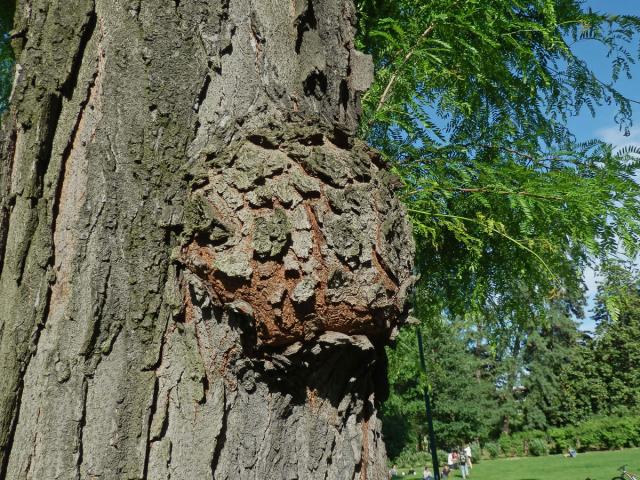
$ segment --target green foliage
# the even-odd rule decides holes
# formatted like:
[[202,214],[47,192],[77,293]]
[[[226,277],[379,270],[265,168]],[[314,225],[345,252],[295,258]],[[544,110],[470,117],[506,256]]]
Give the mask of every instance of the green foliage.
[[396,457],[394,457],[393,464],[395,464],[401,468],[406,468],[413,467],[421,465],[431,464],[431,456],[429,452],[423,451],[405,451]]
[[563,402],[566,397],[565,389],[560,380],[563,373],[572,359],[579,335],[577,324],[560,306],[556,305],[549,313],[552,317],[550,324],[533,329],[527,333],[525,345],[523,351],[523,361],[526,371],[522,378],[522,384],[527,393],[521,402],[521,407],[523,411],[523,428],[527,430],[544,429],[551,425],[563,424],[564,418]]
[[640,351],[638,344],[640,337],[640,272],[629,262],[618,261],[605,263],[600,270],[605,280],[600,286],[596,298],[596,318],[598,322],[595,341],[596,360],[608,393],[608,401],[613,406],[634,409],[640,408]]
[[603,279],[596,298],[595,315],[597,326],[595,337],[583,335],[571,351],[569,360],[559,372],[558,381],[563,393],[557,409],[557,414],[551,423],[555,425],[562,425],[581,422],[594,415],[605,415],[640,409],[640,351],[637,347],[640,339],[640,273],[627,261],[611,261],[601,265],[600,274]]
[[[561,453],[571,446],[591,450],[637,446],[637,423],[630,414],[640,409],[640,370],[638,342],[640,338],[640,274],[627,262],[609,262],[601,266],[602,281],[596,303],[598,325],[595,337],[580,331],[563,303],[557,303],[546,311],[547,320],[537,325],[511,330],[518,335],[510,342],[490,344],[485,333],[478,326],[460,319],[447,319],[440,322],[424,322],[423,332],[426,339],[427,377],[417,376],[418,364],[415,331],[407,330],[401,332],[395,349],[389,350],[391,390],[390,400],[383,408],[386,433],[394,422],[401,422],[403,436],[385,433],[385,440],[395,446],[389,453],[424,449],[425,421],[420,385],[427,381],[431,387],[438,444],[449,448],[474,438],[480,439],[488,456],[544,455],[550,450]],[[610,295],[615,295],[618,310],[615,322],[605,303]],[[396,408],[394,419],[388,416],[390,404]],[[417,307],[416,315],[424,313]]]
[[11,28],[13,17],[13,10],[15,6],[13,1],[4,2],[0,8],[0,114],[6,109],[11,87],[11,73],[14,61],[10,43],[9,32]]
[[537,438],[533,438],[529,443],[529,454],[533,456],[543,456],[549,454],[549,448],[546,441],[543,439]]
[[524,455],[525,450],[524,446],[522,439],[518,436],[513,436],[506,434],[502,434],[499,439],[498,442],[503,453],[505,455],[509,457],[520,457]]
[[485,444],[485,450],[490,458],[494,459],[498,457],[501,453],[501,449],[499,444],[495,442],[489,442]]
[[444,450],[439,449],[438,448],[437,453],[439,464],[441,466],[445,465],[447,462],[448,456],[448,452]]
[[552,451],[556,453],[566,452],[569,447],[574,447],[581,451],[594,450],[608,450],[629,447],[635,447],[640,445],[640,417],[636,414],[624,416],[595,417],[576,426],[550,429],[548,435]]
[[484,364],[468,348],[470,341],[469,333],[459,323],[445,324],[431,324],[423,331],[426,341],[425,355],[428,375],[425,379],[420,373],[419,361],[415,329],[404,329],[400,334],[393,349],[388,349],[390,394],[389,398],[382,407],[383,431],[389,457],[394,458],[404,450],[426,450],[428,433],[423,400],[423,386],[429,386],[434,414],[434,424],[439,448],[453,448],[473,439],[487,440],[497,420],[494,413],[494,388],[492,380],[483,376]]
[[[414,294],[416,312],[427,335],[428,377],[418,382],[415,343],[412,334],[401,335],[396,349],[389,352],[391,394],[384,413],[403,420],[404,440],[394,443],[393,451],[422,442],[424,419],[421,406],[421,385],[428,383],[433,393],[438,441],[448,447],[464,439],[496,440],[501,432],[511,433],[501,441],[506,454],[518,455],[532,447],[525,440],[512,438],[514,432],[560,426],[612,411],[612,405],[633,406],[639,381],[635,373],[620,366],[626,361],[637,367],[637,359],[623,347],[640,338],[633,328],[592,338],[579,335],[574,318],[583,315],[584,297],[583,272],[588,265],[603,264],[623,252],[631,257],[637,255],[640,235],[640,148],[618,148],[596,140],[580,143],[566,127],[567,119],[585,109],[594,115],[597,105],[612,105],[617,112],[614,120],[625,133],[631,126],[633,102],[616,89],[616,82],[638,58],[639,17],[599,14],[586,10],[580,0],[359,0],[360,26],[358,46],[374,56],[376,83],[364,96],[361,135],[385,154],[405,184],[403,198],[414,223],[418,251],[417,266],[423,277]],[[605,46],[611,65],[611,78],[597,78],[590,66],[573,53],[575,43]],[[604,310],[612,324],[624,315],[619,293],[602,294]]]
[[473,463],[474,465],[481,462],[482,456],[482,450],[479,444],[480,443],[475,442],[470,444],[471,451],[472,453],[472,457]]
[[567,453],[568,448],[575,448],[580,451],[607,450],[636,447],[640,444],[640,416],[630,414],[623,416],[614,416],[594,417],[581,423],[560,428],[552,428],[547,431],[532,430],[513,434],[502,434],[497,442],[487,442],[484,446],[484,451],[489,458],[506,457],[517,457],[525,455],[542,456],[552,453]]
[[[513,325],[540,321],[540,314],[554,298],[568,298],[578,312],[582,294],[581,273],[592,257],[606,258],[622,247],[634,255],[640,231],[637,174],[640,151],[633,148],[618,151],[602,142],[577,143],[565,126],[567,118],[584,108],[593,111],[596,105],[611,104],[617,108],[616,120],[623,130],[631,125],[632,102],[616,90],[614,80],[628,73],[640,19],[630,16],[608,16],[586,11],[578,0],[429,0],[360,0],[360,47],[373,54],[377,68],[375,85],[364,97],[362,135],[384,152],[405,182],[405,201],[414,221],[419,250],[419,269],[424,273],[417,300],[431,308],[433,317],[445,311],[448,315],[497,317]],[[612,81],[597,79],[588,65],[571,51],[576,42],[591,42],[606,46],[612,65]]]

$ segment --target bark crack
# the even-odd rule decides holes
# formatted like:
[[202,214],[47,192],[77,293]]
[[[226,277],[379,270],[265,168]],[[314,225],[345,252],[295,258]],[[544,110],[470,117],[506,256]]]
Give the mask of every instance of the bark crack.
[[[100,329],[102,313],[106,302],[108,286],[111,275],[111,265],[109,264],[106,271],[102,289],[99,293],[99,299],[94,303],[92,311],[92,320],[93,318],[91,334],[85,343],[80,353],[82,355],[87,359],[91,356],[94,350],[101,332]],[[120,332],[121,328],[118,328],[111,340],[110,345],[112,346]],[[94,371],[98,364],[97,362],[93,367]]]
[[[72,152],[83,121],[85,110],[91,99],[96,85],[96,81],[101,70],[97,64],[92,79],[87,87],[84,99],[81,101],[79,110],[71,134],[63,152],[53,204],[52,211],[52,231],[55,232],[59,213],[64,182],[66,178],[67,168],[67,164]],[[74,59],[74,67],[73,80],[69,82],[65,82],[66,87],[63,87],[62,91],[70,88],[72,92],[62,93],[69,99],[75,89],[86,45],[90,40],[97,22],[95,13],[90,15],[90,24],[83,35],[83,43],[78,49],[83,53],[79,60]],[[70,87],[67,85],[74,85]]]
[[215,472],[223,450],[227,436],[227,431],[228,415],[230,406],[227,403],[226,387],[223,384],[221,385],[224,405],[220,431],[219,432],[216,438],[216,443],[211,462],[211,470],[212,478],[215,479]]
[[198,112],[200,107],[206,99],[211,81],[211,76],[208,72],[205,76],[203,83],[195,102],[194,107],[194,111]]
[[88,19],[82,27],[80,33],[81,37],[79,46],[73,58],[72,67],[69,75],[62,85],[60,89],[61,94],[69,100],[72,96],[77,83],[86,48],[95,30],[97,23],[97,17],[95,9],[95,1],[93,1],[90,10],[87,14]]
[[148,422],[146,435],[147,439],[146,443],[145,454],[142,479],[147,480],[148,476],[149,463],[151,451],[151,445],[154,439],[151,438],[151,432],[153,420],[155,414],[158,407],[159,385],[159,381],[158,377],[155,378],[154,387],[152,401],[148,418]]
[[297,35],[296,39],[295,50],[296,54],[300,54],[302,44],[305,32],[308,31],[317,29],[317,21],[314,10],[312,0],[307,0],[307,5],[305,9],[296,20]]
[[2,465],[0,465],[0,479],[5,479],[10,457],[13,449],[13,443],[15,438],[15,434],[20,415],[22,401],[22,397],[24,390],[24,378],[31,360],[36,352],[41,332],[48,317],[51,289],[47,286],[45,305],[43,315],[36,325],[32,334],[31,344],[25,359],[21,363],[19,373],[19,381],[13,403],[15,403],[10,410],[15,410],[4,452]]
[[38,443],[38,437],[39,431],[38,427],[41,413],[41,408],[38,408],[37,415],[35,423],[36,427],[35,430],[35,434],[33,440],[32,450],[28,458],[27,464],[25,470],[26,478],[32,478],[32,461],[35,456]]
[[76,464],[76,476],[75,480],[81,480],[81,469],[83,461],[84,451],[83,436],[84,428],[86,424],[87,411],[88,383],[86,376],[83,378],[82,391],[82,408],[81,417],[78,423],[77,433],[78,449],[78,454]]

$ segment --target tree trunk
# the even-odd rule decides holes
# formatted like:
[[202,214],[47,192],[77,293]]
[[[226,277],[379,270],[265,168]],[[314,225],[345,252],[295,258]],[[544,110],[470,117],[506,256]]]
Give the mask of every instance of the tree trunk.
[[413,281],[411,230],[393,193],[396,183],[377,154],[355,139],[359,97],[371,81],[371,60],[354,49],[355,8],[350,0],[18,0],[14,31],[17,66],[9,110],[3,121],[0,193],[0,479],[386,479],[385,452],[375,408],[386,387],[383,345],[406,315],[405,296]]

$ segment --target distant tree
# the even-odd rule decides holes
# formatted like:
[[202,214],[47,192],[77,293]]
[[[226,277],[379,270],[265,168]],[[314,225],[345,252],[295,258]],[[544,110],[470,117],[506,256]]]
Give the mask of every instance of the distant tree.
[[640,405],[640,273],[630,261],[609,261],[601,267],[601,275],[604,279],[599,288],[596,296],[595,319],[597,323],[594,347],[596,363],[599,369],[599,376],[607,390],[607,410],[614,410],[622,408],[637,409]]
[[594,338],[588,333],[583,333],[578,336],[576,346],[570,351],[571,357],[569,362],[564,365],[558,376],[558,381],[562,394],[557,410],[550,421],[555,426],[561,426],[575,424],[585,420],[594,415],[608,413],[611,407],[605,379],[601,375],[602,370],[595,347]]
[[578,339],[580,335],[577,322],[568,315],[565,309],[560,305],[551,312],[555,313],[549,323],[536,329],[528,335],[524,350],[524,371],[522,379],[522,385],[525,390],[522,403],[523,415],[523,429],[535,429],[544,430],[551,426],[563,424],[569,412],[564,411],[563,403],[567,393],[561,382],[563,372],[572,365],[575,355],[575,350],[579,348]]
[[640,376],[639,372],[640,358],[637,346],[640,341],[640,279],[637,268],[630,261],[610,260],[599,267],[601,282],[598,287],[593,317],[596,322],[595,334],[583,332],[577,335],[575,345],[567,351],[568,357],[558,373],[556,382],[560,390],[559,402],[547,418],[552,425],[559,426],[578,423],[594,415],[604,415],[638,409],[640,405]]
[[439,448],[454,447],[466,441],[488,439],[497,421],[497,406],[492,375],[483,359],[478,356],[471,333],[461,323],[447,324],[431,324],[422,332],[428,340],[425,351],[427,370],[426,377],[420,373],[415,331],[408,329],[401,332],[394,349],[389,350],[389,371],[390,395],[382,411],[384,433],[390,456],[394,456],[404,449],[425,448],[423,440],[428,435],[422,391],[423,386],[429,387],[434,415],[434,425]]

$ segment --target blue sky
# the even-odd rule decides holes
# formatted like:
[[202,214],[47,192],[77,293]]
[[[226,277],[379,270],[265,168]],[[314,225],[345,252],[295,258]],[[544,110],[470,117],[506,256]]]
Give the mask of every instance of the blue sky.
[[[615,112],[612,107],[604,106],[597,109],[595,118],[586,110],[569,121],[569,126],[579,139],[599,138],[620,147],[631,144],[640,146],[640,105],[636,105],[634,109],[634,125],[631,130],[630,135],[625,137],[619,130],[613,119]],[[590,64],[601,80],[610,81],[611,64],[606,57],[606,50],[600,48],[592,42],[586,41],[575,45],[575,52]],[[613,14],[628,14],[640,16],[640,0],[586,0],[585,6],[590,7],[595,11]],[[636,64],[632,70],[632,80],[622,79],[617,83],[618,87],[627,97],[640,101],[640,65]],[[593,304],[597,279],[593,270],[588,270],[585,276],[585,280],[588,287],[589,307]],[[595,324],[588,318],[583,324],[583,329],[592,329]]]
[[[640,131],[637,127],[633,129],[631,137],[625,137],[618,130],[613,120],[614,108],[607,106],[600,107],[594,119],[588,111],[582,112],[579,116],[572,119],[570,126],[579,137],[586,139],[596,137],[615,143],[640,143]],[[594,70],[602,81],[610,81],[611,66],[610,61],[606,57],[606,50],[590,40],[577,43],[574,47],[574,51],[586,61]],[[640,16],[640,0],[586,0],[585,6],[590,7],[595,11],[617,14],[631,14]],[[634,99],[640,100],[640,65],[635,65],[632,71],[634,77],[631,81],[622,77],[617,84],[618,88],[625,94]],[[640,117],[636,123],[640,124]]]

